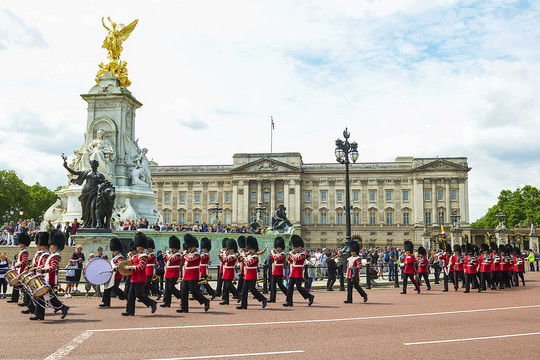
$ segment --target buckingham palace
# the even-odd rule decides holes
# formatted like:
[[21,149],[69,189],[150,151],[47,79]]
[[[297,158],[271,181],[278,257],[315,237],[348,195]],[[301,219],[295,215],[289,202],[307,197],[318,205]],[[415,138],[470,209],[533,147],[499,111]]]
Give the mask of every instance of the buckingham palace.
[[[268,227],[275,211],[282,203],[286,208],[287,216],[294,226],[296,232],[304,238],[308,245],[330,247],[343,243],[345,239],[345,167],[338,163],[318,163],[304,164],[300,153],[253,153],[249,154],[234,154],[232,165],[203,165],[151,166],[154,189],[157,196],[156,205],[166,223],[178,224],[213,223],[215,215],[211,208],[218,202],[223,209],[220,219],[223,223],[237,225],[249,225],[257,216],[256,208],[261,205],[266,209],[260,219]],[[429,232],[433,236],[440,232],[440,221],[449,226],[450,214],[458,214],[466,237],[469,230],[468,166],[466,157],[444,158],[427,158],[397,157],[394,162],[354,163],[350,167],[350,191],[352,236],[367,246],[401,245],[404,240],[410,240],[417,244],[421,243],[423,234]]]

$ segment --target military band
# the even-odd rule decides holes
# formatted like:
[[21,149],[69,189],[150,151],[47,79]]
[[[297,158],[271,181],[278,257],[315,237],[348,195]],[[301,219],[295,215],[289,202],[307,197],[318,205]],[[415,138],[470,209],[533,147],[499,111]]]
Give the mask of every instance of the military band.
[[113,254],[111,261],[110,259],[112,277],[105,283],[105,289],[103,293],[102,300],[102,304],[99,305],[100,308],[110,307],[111,295],[113,293],[117,295],[120,300],[127,300],[127,295],[119,286],[123,276],[118,270],[118,265],[124,260],[125,260],[122,254],[123,250],[123,245],[117,237],[113,237],[110,241],[109,246]]
[[314,300],[314,296],[310,294],[302,285],[304,263],[306,258],[307,253],[303,250],[304,244],[303,239],[297,235],[292,235],[291,240],[293,251],[289,253],[289,260],[290,270],[286,302],[282,306],[289,307],[293,307],[293,300],[294,288],[295,286],[304,299],[308,299],[308,306],[312,305]]

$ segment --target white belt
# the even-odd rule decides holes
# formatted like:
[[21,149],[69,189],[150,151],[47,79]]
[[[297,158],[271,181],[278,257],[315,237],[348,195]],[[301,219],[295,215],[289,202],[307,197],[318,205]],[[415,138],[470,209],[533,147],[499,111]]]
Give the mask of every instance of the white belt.
[[153,267],[156,265],[154,264],[148,264],[145,266],[149,267]]
[[183,268],[187,270],[188,269],[199,269],[199,266],[193,266],[189,267],[185,267]]
[[274,266],[280,266],[280,267],[284,265],[283,263],[279,264],[274,264]]
[[230,268],[234,269],[236,267],[234,266],[223,266],[223,269],[232,269]]
[[256,269],[259,267],[252,267],[246,266],[245,269]]
[[164,268],[169,269],[176,268],[180,268],[180,265],[176,265],[178,266],[167,266]]
[[293,267],[302,267],[305,265],[293,265],[295,264],[291,265]]

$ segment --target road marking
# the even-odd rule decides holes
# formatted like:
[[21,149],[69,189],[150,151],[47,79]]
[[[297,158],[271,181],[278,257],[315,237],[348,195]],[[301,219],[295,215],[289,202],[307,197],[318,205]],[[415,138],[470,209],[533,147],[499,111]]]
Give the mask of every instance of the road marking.
[[540,335],[540,332],[535,332],[535,333],[513,334],[507,335],[503,335],[484,337],[468,338],[456,339],[442,340],[430,341],[410,343],[404,343],[402,344],[408,346],[411,345],[419,345],[430,344],[443,343],[456,342],[469,341],[482,340],[513,337],[527,336]]
[[150,359],[153,360],[180,360],[203,359],[220,358],[235,357],[257,356],[268,355],[288,354],[297,353],[304,353],[304,351],[302,350],[295,350],[293,351],[286,351],[272,352],[256,353],[236,354],[216,355],[206,356],[186,357],[178,358],[156,359]]
[[134,331],[159,330],[180,329],[212,328],[223,327],[263,326],[266,325],[285,325],[312,323],[329,322],[350,321],[403,318],[412,317],[433,316],[459,314],[479,312],[522,309],[540,307],[540,305],[529,305],[525,306],[521,306],[498,308],[494,308],[467,310],[461,310],[444,312],[422,313],[409,314],[387,315],[366,317],[348,318],[320,319],[304,320],[277,321],[271,322],[241,323],[235,323],[196,325],[185,325],[162,327],[127,328],[109,329],[104,329],[86,330],[90,332],[111,332]]
[[59,349],[54,353],[44,359],[47,360],[57,360],[67,355],[74,349],[92,335],[93,333],[89,331],[85,331],[65,345]]

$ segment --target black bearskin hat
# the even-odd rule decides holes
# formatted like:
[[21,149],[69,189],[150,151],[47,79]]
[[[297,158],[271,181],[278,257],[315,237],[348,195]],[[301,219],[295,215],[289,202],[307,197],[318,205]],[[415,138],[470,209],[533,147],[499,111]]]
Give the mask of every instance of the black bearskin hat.
[[191,248],[195,247],[195,249],[199,245],[198,241],[196,237],[190,234],[185,234],[184,237],[184,243],[188,249]]
[[206,250],[210,251],[212,247],[210,238],[204,237],[202,238],[201,239],[201,248],[204,249],[208,249]]
[[506,254],[511,254],[512,252],[512,248],[510,244],[506,244]]
[[246,247],[247,249],[251,249],[258,250],[258,243],[256,238],[252,236],[248,236],[246,239]]
[[461,251],[463,254],[467,254],[467,246],[466,244],[462,244],[461,247]]
[[113,237],[110,241],[109,247],[111,251],[117,251],[122,252],[123,250],[123,246],[121,242],[117,237]]
[[512,250],[513,254],[517,256],[520,255],[521,252],[519,248],[518,247],[514,247]]
[[48,232],[39,232],[37,235],[38,245],[41,246],[48,246],[49,234]]
[[134,237],[134,244],[135,248],[140,247],[147,248],[148,241],[146,235],[141,232],[137,232]]
[[404,249],[407,253],[407,251],[412,253],[413,251],[413,244],[412,242],[407,240],[407,241],[404,242]]
[[227,249],[231,249],[235,251],[234,252],[238,251],[238,249],[236,241],[233,239],[227,238],[227,242],[226,247]]
[[246,237],[242,235],[238,237],[238,247],[242,249],[246,248]]
[[490,249],[488,244],[484,243],[482,243],[481,246],[482,252],[489,252]]
[[445,246],[445,252],[447,253],[451,253],[452,249],[450,244],[447,243]]
[[19,234],[18,241],[21,245],[22,244],[26,246],[29,246],[31,242],[31,238],[30,237],[26,232],[23,232]]
[[182,249],[185,251],[189,250],[188,249],[187,244],[184,242],[182,245]]
[[473,245],[473,253],[478,254],[479,254],[479,247],[477,245]]
[[351,252],[355,252],[357,255],[360,251],[360,246],[358,242],[356,241],[352,241],[350,246],[350,250]]
[[147,237],[147,248],[154,249],[155,249],[155,243],[153,239],[149,237]]
[[285,242],[283,238],[279,236],[274,239],[274,248],[278,248],[285,249]]
[[496,243],[497,242],[492,242],[491,241],[490,246],[491,251],[496,251],[496,252],[498,251],[498,247]]
[[499,253],[506,252],[506,249],[505,245],[501,245],[503,244],[499,245],[499,248],[498,246]]
[[65,238],[63,234],[60,230],[55,229],[53,230],[52,230],[49,236],[49,240],[48,242],[49,246],[56,245],[58,249],[58,251],[62,251],[64,249],[65,243]]
[[172,248],[179,250],[180,248],[180,241],[178,237],[174,235],[171,235],[169,239],[169,248],[174,249]]
[[427,253],[426,249],[422,246],[421,245],[418,249],[418,254],[420,255],[424,255],[424,257]]
[[301,246],[299,247],[304,247],[304,242],[302,238],[300,236],[296,235],[292,235],[291,239],[292,247],[295,248]]
[[454,247],[454,252],[461,252],[461,246],[459,244],[455,244]]
[[468,254],[472,254],[474,250],[474,248],[472,244],[468,243],[466,245],[466,253]]
[[129,249],[130,253],[132,251],[136,251],[136,249],[135,244],[133,239],[129,244]]
[[226,237],[222,239],[222,248],[227,248],[227,240],[228,238]]

